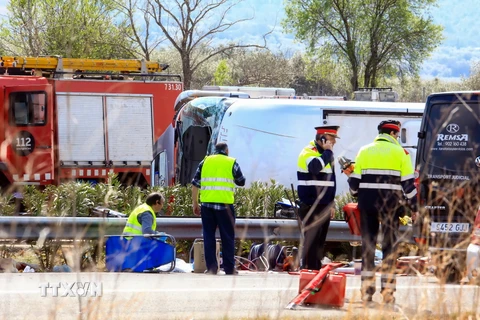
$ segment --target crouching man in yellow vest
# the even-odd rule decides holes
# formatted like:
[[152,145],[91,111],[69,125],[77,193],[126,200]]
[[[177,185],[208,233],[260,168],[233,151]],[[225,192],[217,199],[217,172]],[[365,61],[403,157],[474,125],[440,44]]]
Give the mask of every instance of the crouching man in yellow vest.
[[160,211],[163,207],[164,203],[164,198],[159,192],[155,192],[148,195],[144,204],[142,204],[134,209],[130,214],[125,227],[123,231],[123,235],[131,235],[154,234],[159,234],[161,233],[156,231],[156,213]]

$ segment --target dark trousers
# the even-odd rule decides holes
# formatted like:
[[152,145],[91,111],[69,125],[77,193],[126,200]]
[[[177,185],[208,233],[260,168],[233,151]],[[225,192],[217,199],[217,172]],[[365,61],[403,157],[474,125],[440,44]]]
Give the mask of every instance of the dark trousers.
[[216,253],[216,240],[215,235],[217,227],[219,228],[222,245],[222,253],[224,270],[227,275],[233,273],[235,266],[234,255],[235,247],[234,249],[235,232],[234,228],[235,222],[235,213],[233,205],[229,205],[223,210],[217,210],[209,207],[201,206],[201,214],[203,234],[204,244],[204,252],[207,270],[215,273],[218,271],[218,267]]
[[330,223],[330,209],[333,204],[318,204],[310,211],[313,206],[302,204],[301,205],[298,213],[303,223],[304,233],[304,241],[301,256],[301,268],[305,269],[318,270],[321,268],[321,263],[324,253],[324,247],[327,234]]
[[383,257],[382,261],[381,290],[382,294],[389,293],[393,293],[396,289],[396,279],[395,272],[398,253],[398,249],[397,232],[399,228],[399,213],[387,213],[383,214],[376,212],[362,210],[361,213],[362,260],[362,269],[361,278],[362,282],[361,289],[363,294],[373,295],[375,292],[375,264],[374,264],[376,244],[381,220],[381,229],[383,238],[382,243],[382,251]]

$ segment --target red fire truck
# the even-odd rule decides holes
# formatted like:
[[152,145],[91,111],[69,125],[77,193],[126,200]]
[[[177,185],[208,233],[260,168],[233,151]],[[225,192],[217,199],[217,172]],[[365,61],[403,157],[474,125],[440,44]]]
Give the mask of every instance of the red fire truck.
[[2,143],[0,151],[0,187],[4,190],[10,186],[31,184],[40,185],[56,184],[69,180],[105,181],[109,173],[116,173],[122,182],[143,186],[151,184],[170,184],[173,178],[173,154],[166,151],[173,149],[173,135],[174,101],[183,88],[180,76],[164,74],[168,65],[140,60],[116,60],[70,59],[58,57],[0,57],[0,98],[3,103],[3,116],[0,121],[0,132]]

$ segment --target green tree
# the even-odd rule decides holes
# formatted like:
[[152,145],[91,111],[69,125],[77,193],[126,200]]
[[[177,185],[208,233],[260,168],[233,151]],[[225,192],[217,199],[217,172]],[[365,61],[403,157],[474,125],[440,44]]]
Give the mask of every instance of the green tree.
[[289,65],[288,53],[284,52],[279,52],[275,53],[266,49],[256,49],[252,50],[245,49],[241,50],[237,50],[232,60],[232,64],[234,67],[234,72],[238,85],[245,86],[276,87],[286,87],[290,82],[294,75],[295,70],[292,70]]
[[[205,85],[211,85],[214,81],[214,74],[218,65],[218,64],[222,57],[222,55],[219,55],[208,60],[203,63],[196,69],[194,74],[192,75],[190,89],[201,89]],[[168,63],[170,65],[166,72],[173,74],[182,74],[182,60],[180,54],[177,49],[172,46],[164,47],[151,53],[154,60]],[[203,57],[203,55],[199,55],[199,57]]]
[[349,98],[351,92],[349,86],[349,80],[346,75],[348,72],[348,66],[344,63],[339,63],[334,61],[327,56],[319,56],[306,54],[303,59],[305,63],[305,74],[306,80],[314,84],[312,95],[327,96],[346,96]]
[[226,60],[221,60],[218,65],[216,70],[214,74],[215,84],[221,86],[226,85],[230,85],[232,80],[229,73],[230,73]]
[[435,92],[456,91],[468,90],[468,88],[463,81],[450,81],[437,78],[429,79],[422,79],[417,76],[413,77],[392,78],[385,82],[385,86],[394,88],[394,89],[399,95],[399,101],[404,102],[425,102],[428,95]]
[[480,90],[480,61],[473,61],[470,67],[470,73],[469,77],[465,78],[462,78],[461,81],[463,85],[463,89],[466,90]]
[[83,57],[94,58],[133,58],[132,54],[134,42],[130,40],[127,33],[126,22],[121,20],[117,16],[117,8],[112,0],[11,0],[8,6],[7,19],[2,22],[1,31],[3,36],[2,40],[7,52],[17,55],[58,55],[75,58]]
[[436,0],[290,0],[285,2],[286,8],[286,19],[282,22],[286,31],[293,32],[298,40],[307,42],[311,51],[342,63],[349,64],[349,77],[352,90],[357,90],[360,85],[371,87],[377,86],[378,78],[396,73],[416,75],[422,63],[433,49],[438,46],[442,39],[442,27],[434,24],[428,10],[431,6],[435,4]]

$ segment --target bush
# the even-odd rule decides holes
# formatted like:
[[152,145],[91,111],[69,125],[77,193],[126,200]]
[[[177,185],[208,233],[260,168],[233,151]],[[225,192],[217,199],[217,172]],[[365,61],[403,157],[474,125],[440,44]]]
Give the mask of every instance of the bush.
[[337,195],[335,199],[335,219],[340,220],[344,220],[344,215],[343,210],[342,210],[345,205],[349,203],[356,203],[357,199],[353,197],[350,193],[345,193],[347,194]]
[[[41,190],[35,186],[25,186],[23,202],[26,210],[30,215],[41,216],[89,216],[93,208],[100,206],[128,214],[137,206],[145,201],[146,196],[152,192],[160,192],[165,196],[166,202],[163,211],[163,215],[174,216],[193,216],[191,185],[184,186],[178,185],[159,187],[152,187],[145,189],[132,186],[122,186],[116,175],[111,174],[106,183],[100,183],[95,185],[85,182],[69,182],[56,186],[50,185]],[[292,199],[298,199],[297,192],[293,196],[291,188],[286,188],[272,180],[268,183],[264,182],[253,182],[249,188],[237,188],[235,192],[235,205],[237,217],[261,217],[266,218],[274,216],[275,204],[283,198]],[[14,197],[5,195],[0,198],[0,215],[13,215],[15,211],[15,205],[12,201]],[[354,198],[348,194],[337,196],[335,201],[336,219],[343,219],[342,207],[349,202],[355,202]]]
[[273,180],[269,183],[261,182],[253,182],[249,188],[237,188],[235,192],[236,212],[237,216],[242,217],[273,217],[275,204],[285,196],[285,188],[277,183]]
[[13,195],[8,195],[0,194],[0,215],[9,216],[11,216],[15,214],[16,208],[14,199]]

